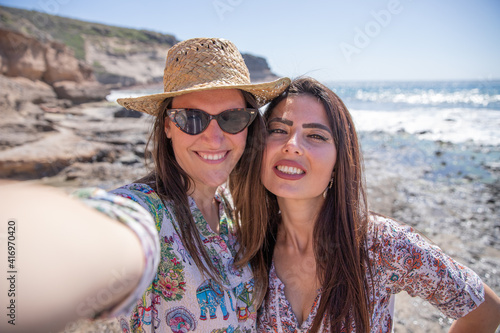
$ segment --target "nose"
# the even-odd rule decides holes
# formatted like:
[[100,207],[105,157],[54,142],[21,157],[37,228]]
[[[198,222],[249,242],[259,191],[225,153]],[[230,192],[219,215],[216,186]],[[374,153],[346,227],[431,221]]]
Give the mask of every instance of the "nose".
[[202,133],[204,139],[208,144],[214,148],[216,148],[220,146],[224,138],[224,133],[215,119],[211,119],[207,128]]
[[296,134],[292,134],[285,144],[283,148],[283,152],[293,154],[302,155],[303,153],[303,149],[300,144],[299,139]]

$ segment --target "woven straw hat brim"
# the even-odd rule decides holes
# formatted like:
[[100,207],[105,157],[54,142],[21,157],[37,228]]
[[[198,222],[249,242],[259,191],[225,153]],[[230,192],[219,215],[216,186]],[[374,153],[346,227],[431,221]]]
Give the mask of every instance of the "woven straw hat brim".
[[221,89],[238,89],[249,92],[255,96],[259,107],[266,104],[279,95],[290,85],[290,79],[285,77],[274,81],[262,83],[235,85],[209,83],[203,86],[195,86],[191,88],[178,91],[160,93],[133,98],[121,98],[117,100],[117,103],[128,109],[143,112],[155,116],[158,114],[160,105],[166,98],[178,96],[185,94],[199,91]]

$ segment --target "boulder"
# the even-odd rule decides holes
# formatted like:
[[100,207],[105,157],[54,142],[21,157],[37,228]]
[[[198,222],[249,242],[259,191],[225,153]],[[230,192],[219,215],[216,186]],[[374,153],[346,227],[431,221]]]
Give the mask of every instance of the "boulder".
[[105,99],[110,92],[107,88],[103,87],[100,83],[96,82],[91,82],[87,81],[79,83],[72,81],[60,81],[53,84],[54,89],[59,99],[67,99],[71,101],[76,104],[78,104],[95,101],[100,101]]
[[43,139],[6,150],[0,151],[0,178],[20,178],[25,179],[49,176],[56,174],[64,168],[75,162],[82,161],[88,162],[93,160],[96,156],[100,155],[102,150],[107,150],[108,146],[104,144],[86,141],[70,132],[70,130],[58,133],[48,135]]
[[2,133],[0,136],[0,151],[7,150],[17,146],[28,144],[43,139],[48,133],[56,131],[52,123],[45,120],[38,120],[24,119],[24,121],[0,123],[0,132]]
[[57,96],[55,92],[50,85],[42,81],[38,80],[34,81],[23,77],[16,77],[12,78],[4,78],[9,81],[13,84],[10,86],[16,87],[17,92],[16,97],[28,101],[38,104],[51,101],[57,98]]
[[29,79],[21,77],[10,78],[0,75],[0,108],[1,112],[0,123],[29,114],[41,114],[42,112],[38,106],[33,104],[52,103],[57,100],[56,94],[51,86],[41,81],[33,81]]
[[63,44],[55,42],[48,43],[45,56],[46,58],[46,70],[43,76],[44,81],[50,84],[60,81],[71,81],[80,82],[84,81],[84,75],[80,70],[79,61],[75,58],[72,50],[71,50]]
[[143,113],[138,111],[126,109],[127,108],[120,108],[120,109],[114,112],[114,117],[117,118],[139,118],[143,116]]
[[96,71],[95,76],[96,78],[99,82],[108,86],[115,87],[115,88],[131,86],[135,85],[139,82],[133,77],[132,77],[125,75],[120,75],[115,73],[103,72]]

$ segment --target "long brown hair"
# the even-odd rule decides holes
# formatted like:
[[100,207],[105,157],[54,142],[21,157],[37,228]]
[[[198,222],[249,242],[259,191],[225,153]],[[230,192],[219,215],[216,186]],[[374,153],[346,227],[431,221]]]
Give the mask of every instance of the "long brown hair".
[[[321,301],[310,331],[314,332],[318,331],[324,318],[325,325],[329,325],[332,332],[339,332],[343,324],[349,332],[353,323],[357,332],[370,332],[370,306],[369,297],[370,289],[368,276],[370,272],[366,243],[367,239],[367,224],[368,214],[362,166],[362,160],[357,136],[353,122],[345,105],[335,93],[314,79],[308,78],[295,79],[285,92],[270,103],[263,118],[268,121],[274,108],[282,101],[291,95],[309,95],[314,97],[324,106],[332,131],[337,153],[337,160],[334,168],[333,187],[328,191],[315,223],[313,236],[317,275],[322,289]],[[253,205],[241,206],[236,202],[237,211],[243,217],[255,213],[252,219],[242,221],[242,247],[250,254],[255,276],[256,295],[262,297],[268,287],[268,276],[278,229],[281,222],[281,217],[276,196],[268,191],[264,190],[265,200],[259,201],[261,191],[247,187],[247,196]]]
[[[189,207],[188,196],[194,188],[195,184],[188,174],[181,168],[176,159],[171,141],[166,135],[164,128],[167,116],[166,111],[171,105],[173,98],[166,98],[160,106],[160,111],[155,120],[147,145],[153,144],[152,156],[154,163],[154,170],[145,177],[136,181],[147,184],[152,187],[164,203],[171,202],[174,209],[174,213],[180,230],[180,237],[185,248],[191,255],[196,265],[200,271],[216,281],[221,282],[217,271],[204,247]],[[250,163],[247,162],[251,151],[258,145],[263,146],[262,139],[265,132],[265,127],[262,117],[260,113],[248,128],[245,151],[231,173],[247,174]],[[252,94],[242,91],[247,107],[257,108],[257,102]],[[234,220],[232,212],[227,209],[228,216]],[[230,206],[230,198],[222,198]],[[235,224],[237,231],[240,225]]]

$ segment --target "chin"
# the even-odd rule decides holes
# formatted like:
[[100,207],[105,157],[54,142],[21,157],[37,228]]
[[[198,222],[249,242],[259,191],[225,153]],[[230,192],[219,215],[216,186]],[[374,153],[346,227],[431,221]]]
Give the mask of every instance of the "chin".
[[303,200],[312,200],[316,199],[320,200],[324,200],[323,195],[323,193],[318,194],[316,193],[305,193],[303,190],[297,189],[292,190],[288,189],[286,190],[284,189],[280,189],[275,191],[270,190],[270,192],[274,194],[278,197],[286,199]]
[[203,179],[203,182],[206,186],[211,187],[217,187],[223,184],[228,180],[229,176],[229,174],[227,174],[223,176],[217,175],[212,175],[214,176],[206,175],[209,176],[204,178],[206,179]]

